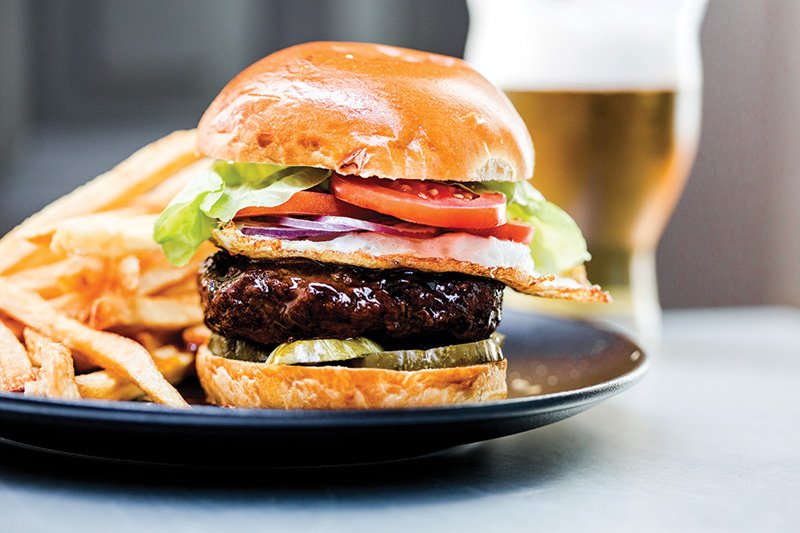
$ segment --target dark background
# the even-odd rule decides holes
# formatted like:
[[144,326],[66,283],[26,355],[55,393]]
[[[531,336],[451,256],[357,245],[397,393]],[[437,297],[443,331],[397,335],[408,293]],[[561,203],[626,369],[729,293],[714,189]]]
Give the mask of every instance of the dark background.
[[[4,232],[32,212],[117,163],[139,147],[171,131],[193,127],[213,96],[237,71],[274,50],[300,42],[323,39],[381,42],[461,56],[468,27],[468,15],[464,0],[112,0],[0,0],[0,231]],[[661,298],[665,307],[778,303],[800,305],[800,136],[800,3],[793,0],[711,0],[701,38],[705,68],[703,131],[697,162],[684,196],[663,239],[658,255]]]

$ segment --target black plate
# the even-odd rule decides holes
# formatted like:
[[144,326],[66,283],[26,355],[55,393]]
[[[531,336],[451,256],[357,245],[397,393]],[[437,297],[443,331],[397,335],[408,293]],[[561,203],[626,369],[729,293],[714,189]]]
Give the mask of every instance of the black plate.
[[508,336],[504,350],[509,361],[509,399],[483,404],[397,410],[327,411],[234,410],[198,405],[188,412],[141,402],[59,401],[28,398],[18,394],[0,394],[0,440],[49,451],[118,460],[173,464],[201,464],[249,466],[306,466],[360,463],[414,457],[455,446],[523,432],[567,418],[633,385],[644,373],[646,365],[643,351],[629,339],[586,323],[507,312],[500,330]]

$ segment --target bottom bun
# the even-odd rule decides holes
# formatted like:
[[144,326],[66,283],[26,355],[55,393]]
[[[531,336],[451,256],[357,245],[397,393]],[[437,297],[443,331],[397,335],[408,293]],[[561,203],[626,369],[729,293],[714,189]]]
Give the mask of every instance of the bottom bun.
[[229,359],[213,355],[206,346],[201,346],[197,354],[197,374],[210,402],[218,405],[230,407],[295,409],[357,409],[419,407],[479,402],[505,398],[507,394],[506,377],[507,361],[462,367],[408,371],[328,366],[311,367],[307,366],[271,365]]

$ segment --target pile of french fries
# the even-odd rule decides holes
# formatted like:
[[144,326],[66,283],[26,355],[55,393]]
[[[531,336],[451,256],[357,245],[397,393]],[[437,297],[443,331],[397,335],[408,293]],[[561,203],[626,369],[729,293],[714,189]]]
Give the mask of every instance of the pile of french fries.
[[202,248],[185,268],[170,265],[152,238],[153,225],[159,212],[193,176],[207,171],[211,161],[195,153],[195,131],[178,131],[145,147],[113,169],[44,208],[0,239],[0,391],[50,398],[124,400],[145,399],[175,407],[189,406],[175,387],[193,370],[194,354],[191,348],[208,340],[195,282],[198,265],[213,249],[211,245]]

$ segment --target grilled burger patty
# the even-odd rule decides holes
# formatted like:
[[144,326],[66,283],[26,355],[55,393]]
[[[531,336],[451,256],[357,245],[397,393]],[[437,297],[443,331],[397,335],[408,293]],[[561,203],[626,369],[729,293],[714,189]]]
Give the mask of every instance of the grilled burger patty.
[[203,262],[199,276],[200,293],[207,327],[226,337],[270,345],[304,339],[367,337],[388,348],[422,348],[470,342],[485,339],[495,331],[500,320],[504,284],[498,281],[455,273],[425,273],[406,269],[376,270],[297,259],[258,261],[220,251]]

